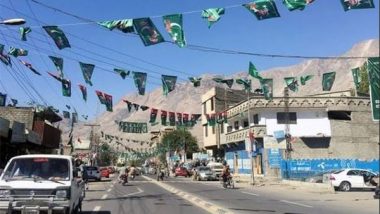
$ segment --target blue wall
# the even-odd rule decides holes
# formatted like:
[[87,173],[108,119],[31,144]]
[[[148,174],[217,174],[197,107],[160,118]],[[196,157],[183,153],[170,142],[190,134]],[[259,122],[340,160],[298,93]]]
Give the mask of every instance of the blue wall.
[[356,159],[296,159],[292,160],[282,160],[281,165],[282,178],[287,179],[291,179],[300,180],[318,173],[336,169],[353,168],[365,169],[370,170],[374,172],[379,172],[379,160],[365,161],[360,160]]
[[[226,160],[233,172],[237,171],[240,174],[251,174],[251,161],[249,155],[249,154],[245,149],[245,145],[243,142],[236,145],[237,144],[235,144],[229,148],[227,147],[225,150],[225,158]],[[233,162],[235,154],[237,154],[238,158],[238,169],[234,169],[234,162]],[[257,146],[257,150],[256,153],[258,154],[262,154],[264,149],[262,148],[262,144],[261,144]]]

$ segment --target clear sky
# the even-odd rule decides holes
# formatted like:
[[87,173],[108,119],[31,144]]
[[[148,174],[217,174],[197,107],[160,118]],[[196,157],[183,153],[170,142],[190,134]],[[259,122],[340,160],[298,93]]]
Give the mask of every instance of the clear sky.
[[[0,92],[6,93],[11,97],[19,100],[19,106],[23,106],[32,99],[41,103],[35,91],[49,104],[63,111],[66,104],[74,106],[80,115],[87,114],[91,119],[105,110],[105,106],[100,106],[94,91],[100,90],[112,95],[115,103],[124,95],[138,92],[132,79],[128,78],[124,80],[119,76],[111,72],[115,67],[148,73],[147,92],[161,86],[160,74],[179,76],[179,82],[183,82],[190,76],[197,76],[207,73],[226,75],[247,70],[249,61],[253,62],[259,70],[299,63],[301,59],[266,58],[243,55],[233,55],[198,51],[187,48],[180,48],[170,43],[166,43],[145,47],[139,37],[134,35],[110,31],[102,27],[47,8],[28,0],[0,0],[0,19],[5,19],[19,17],[27,20],[26,26],[32,26],[32,32],[27,35],[28,41],[21,41],[17,26],[0,25],[0,43],[5,45],[5,51],[11,46],[29,49],[29,55],[20,59],[30,62],[34,68],[41,72],[42,76],[35,75],[13,58],[13,69],[0,64]],[[259,21],[246,9],[239,5],[250,2],[246,0],[227,1],[195,0],[188,1],[126,0],[109,1],[99,0],[36,0],[65,12],[95,21],[100,21],[131,18],[151,17],[154,23],[166,40],[171,40],[164,28],[162,16],[177,13],[184,13],[184,32],[188,44],[255,53],[275,54],[337,56],[350,49],[354,44],[364,40],[379,38],[379,0],[374,0],[376,9],[353,10],[345,12],[339,0],[317,0],[302,11],[289,12],[280,0],[275,0],[281,17]],[[47,75],[46,71],[55,72],[55,67],[47,55],[54,55],[64,58],[64,73],[72,82],[72,98],[62,97],[60,83]],[[65,33],[72,47],[59,50],[41,27],[44,25],[58,25]],[[96,65],[92,78],[93,86],[87,85],[88,95],[87,103],[82,100],[77,84],[85,84],[79,65],[79,61]],[[209,29],[207,21],[201,18],[201,10],[215,7],[226,7],[225,15]],[[24,81],[24,91],[17,81]],[[32,95],[26,95],[25,90],[29,91]]]

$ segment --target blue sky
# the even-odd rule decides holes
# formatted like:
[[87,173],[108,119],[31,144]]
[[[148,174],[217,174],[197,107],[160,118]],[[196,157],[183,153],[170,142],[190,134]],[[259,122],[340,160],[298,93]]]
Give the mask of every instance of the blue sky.
[[[43,76],[36,76],[13,58],[14,66],[12,70],[0,64],[0,91],[18,99],[21,107],[31,100],[12,76],[18,76],[29,83],[23,87],[32,92],[31,84],[47,103],[65,111],[65,104],[74,106],[80,114],[88,114],[90,119],[104,111],[105,107],[100,105],[94,91],[100,90],[113,95],[114,105],[122,96],[137,92],[131,77],[123,80],[111,71],[116,67],[148,73],[147,91],[161,87],[160,74],[177,75],[181,83],[190,76],[197,76],[207,73],[226,75],[247,70],[249,61],[253,62],[260,71],[274,67],[291,65],[303,61],[298,59],[265,58],[243,55],[232,55],[197,51],[186,48],[180,48],[169,43],[163,43],[146,48],[138,36],[110,31],[98,25],[85,23],[86,21],[62,14],[27,0],[0,0],[0,19],[19,17],[27,20],[26,26],[32,26],[32,31],[28,36],[28,42],[21,41],[17,27],[0,25],[0,43],[6,45],[6,50],[11,46],[23,48],[29,50],[29,55],[20,59],[30,62]],[[134,0],[127,1],[75,0],[37,0],[43,3],[81,17],[96,21],[132,18],[151,17],[154,23],[166,40],[171,40],[164,28],[161,16],[171,14],[189,12],[184,15],[184,26],[185,36],[188,44],[256,53],[274,54],[335,56],[343,53],[360,41],[379,38],[379,0],[374,0],[376,9],[344,11],[339,0],[317,0],[302,11],[289,12],[280,0],[275,0],[281,17],[260,21],[241,5],[250,1],[236,0],[232,1],[222,0],[161,1],[153,0],[148,1]],[[64,73],[72,82],[72,98],[61,96],[61,86],[57,81],[47,75],[47,71],[54,72],[55,68],[48,55],[64,57]],[[58,25],[66,34],[72,47],[59,50],[41,28],[44,25]],[[88,101],[84,103],[77,84],[85,84],[78,61],[97,65],[92,76],[93,87],[87,85]],[[201,18],[201,10],[215,7],[226,7],[225,15],[209,29],[207,22]],[[35,100],[41,102],[33,90]]]

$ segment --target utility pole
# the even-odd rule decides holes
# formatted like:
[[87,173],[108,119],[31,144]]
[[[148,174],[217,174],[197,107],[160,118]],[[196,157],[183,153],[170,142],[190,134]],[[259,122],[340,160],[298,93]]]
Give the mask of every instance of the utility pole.
[[[98,127],[101,125],[97,124],[84,124],[84,126],[87,126],[91,127],[90,136],[90,142],[92,154],[91,155],[95,153],[97,156],[98,151],[98,147],[97,143],[94,142],[94,127]],[[91,165],[97,165],[96,158],[95,159],[95,160],[91,160]],[[91,158],[92,159],[92,155]]]
[[285,131],[286,149],[286,158],[287,160],[291,158],[291,154],[290,135],[290,131],[289,118],[290,120],[289,111],[289,88],[287,87],[284,88],[284,92],[285,110]]
[[247,91],[248,103],[248,134],[249,142],[250,146],[249,151],[251,166],[251,183],[253,186],[255,181],[254,176],[254,164],[255,166],[253,155],[254,142],[251,142],[251,122],[250,105],[250,91]]

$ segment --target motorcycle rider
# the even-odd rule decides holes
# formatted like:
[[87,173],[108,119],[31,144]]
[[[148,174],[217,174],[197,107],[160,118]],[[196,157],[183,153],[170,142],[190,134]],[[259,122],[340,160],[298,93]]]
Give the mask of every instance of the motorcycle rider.
[[228,164],[226,164],[223,166],[222,175],[221,175],[223,179],[223,184],[225,185],[228,179],[231,177],[230,168]]
[[134,180],[134,179],[136,175],[136,168],[134,164],[132,164],[129,170],[130,172],[131,179]]
[[119,179],[122,184],[128,183],[128,178],[129,170],[127,166],[124,171],[124,173],[119,176]]

